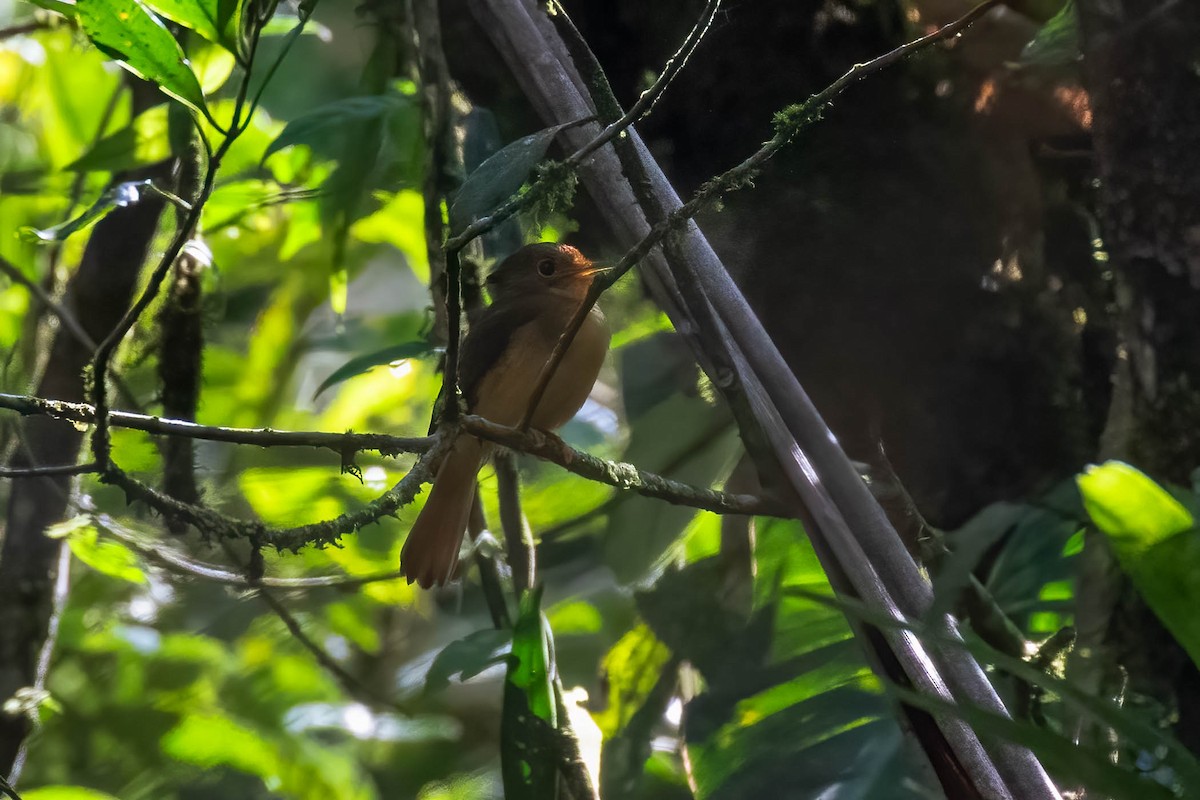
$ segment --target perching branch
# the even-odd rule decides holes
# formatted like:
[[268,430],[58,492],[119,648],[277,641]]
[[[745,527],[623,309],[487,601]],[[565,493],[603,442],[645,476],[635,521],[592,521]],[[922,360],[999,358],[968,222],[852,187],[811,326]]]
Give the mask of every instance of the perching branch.
[[463,424],[467,431],[476,436],[554,463],[581,477],[677,504],[716,512],[755,515],[792,516],[782,505],[757,496],[734,494],[691,486],[648,472],[628,463],[608,461],[572,448],[555,435],[537,430],[522,431],[493,423],[480,417],[468,415],[463,418]]
[[[675,504],[704,509],[718,513],[791,516],[782,505],[761,497],[726,493],[677,482],[626,463],[608,461],[572,448],[555,435],[535,430],[524,432],[496,424],[477,416],[466,416],[460,421],[470,434],[552,462],[579,476]],[[409,438],[377,434],[333,433],[213,427],[181,421],[120,412],[110,412],[110,425],[158,434],[266,447],[299,446],[326,448],[347,457],[360,450],[392,455],[404,452],[428,454],[438,442],[438,436]],[[61,402],[28,396],[0,394],[0,406],[26,415],[37,414],[82,423],[95,423],[95,411],[90,405]],[[160,513],[175,513],[205,530],[204,513],[208,509],[183,503],[182,507],[151,500]],[[71,471],[67,474],[101,471],[97,464],[44,468]],[[288,541],[294,540],[299,527],[281,538]],[[145,495],[146,486],[135,490],[136,494]],[[297,549],[285,543],[283,549]],[[240,524],[226,518],[226,523]]]
[[[327,449],[347,457],[358,451],[369,451],[390,457],[403,453],[423,453],[433,445],[433,437],[399,437],[381,434],[333,433],[310,431],[289,431],[266,428],[252,429],[201,425],[189,422],[112,410],[109,414],[109,424],[116,427],[138,430],[149,433],[264,447],[310,447]],[[0,393],[0,408],[12,410],[24,415],[43,415],[84,424],[95,424],[95,409],[88,404],[70,403],[30,396]]]

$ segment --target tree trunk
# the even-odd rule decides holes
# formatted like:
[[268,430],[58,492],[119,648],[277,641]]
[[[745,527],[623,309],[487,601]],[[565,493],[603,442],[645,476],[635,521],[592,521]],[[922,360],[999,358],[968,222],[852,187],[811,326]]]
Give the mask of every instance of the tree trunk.
[[[14,479],[0,553],[0,698],[11,698],[17,690],[37,683],[36,664],[45,641],[52,604],[56,560],[60,543],[46,537],[45,528],[61,520],[67,508],[72,478],[67,476]],[[62,304],[73,314],[93,341],[101,342],[116,325],[131,302],[165,203],[158,196],[150,196],[136,205],[115,210],[94,227],[80,265],[68,284]],[[78,456],[84,434],[70,423],[45,417],[24,419],[19,444],[9,463],[14,468],[72,463]],[[85,369],[92,359],[92,350],[60,328],[36,392],[37,396],[82,403],[86,390]],[[26,714],[0,714],[0,774],[8,774],[31,727]],[[113,183],[150,178],[164,186],[172,174],[170,163],[114,176]],[[151,85],[132,80],[134,116],[163,98]]]

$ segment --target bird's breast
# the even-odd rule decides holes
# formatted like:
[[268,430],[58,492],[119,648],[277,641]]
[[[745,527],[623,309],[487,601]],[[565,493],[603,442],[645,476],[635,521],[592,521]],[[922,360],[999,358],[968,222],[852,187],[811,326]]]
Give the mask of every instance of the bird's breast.
[[[481,379],[473,412],[500,424],[513,426],[520,422],[528,406],[542,370],[566,325],[565,321],[539,318],[517,329],[496,365]],[[568,422],[587,400],[601,368],[609,346],[610,333],[603,314],[597,308],[593,308],[566,352],[532,418],[532,427],[551,431]]]

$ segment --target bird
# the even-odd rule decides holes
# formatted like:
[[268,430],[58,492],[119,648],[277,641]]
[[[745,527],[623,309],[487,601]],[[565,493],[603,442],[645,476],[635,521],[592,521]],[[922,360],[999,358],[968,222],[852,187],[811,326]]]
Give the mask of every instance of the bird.
[[[559,339],[584,302],[595,276],[604,272],[573,246],[546,242],[527,245],[505,258],[485,281],[493,301],[472,323],[461,349],[458,373],[468,412],[503,426],[516,426],[523,420],[542,370]],[[407,580],[425,589],[443,585],[453,577],[475,495],[477,473],[494,446],[467,433],[459,433],[437,469],[427,501],[412,525],[401,552],[401,571]],[[532,428],[549,432],[568,422],[588,399],[607,353],[611,336],[603,311],[593,305],[562,359],[529,421]]]

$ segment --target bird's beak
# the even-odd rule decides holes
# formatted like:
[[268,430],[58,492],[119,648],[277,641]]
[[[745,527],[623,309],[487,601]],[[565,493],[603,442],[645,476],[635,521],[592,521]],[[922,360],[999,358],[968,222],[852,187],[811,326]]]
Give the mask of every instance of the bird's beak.
[[600,267],[590,263],[588,266],[573,272],[572,274],[579,277],[590,277],[598,274],[602,274],[611,271],[612,267]]

